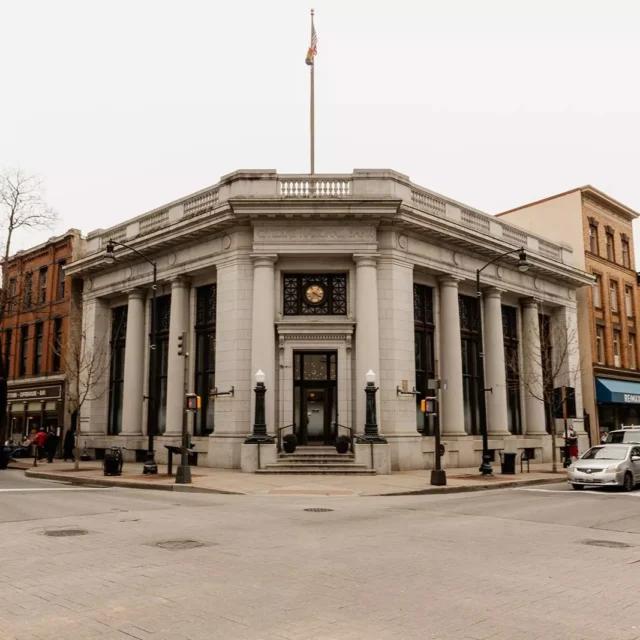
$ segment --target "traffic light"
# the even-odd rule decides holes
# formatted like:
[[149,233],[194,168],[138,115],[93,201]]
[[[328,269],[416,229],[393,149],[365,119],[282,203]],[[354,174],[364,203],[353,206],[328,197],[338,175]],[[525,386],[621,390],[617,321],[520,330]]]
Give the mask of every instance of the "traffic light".
[[186,350],[185,352],[187,336],[186,332],[182,332],[178,337],[178,356],[182,356],[186,355]]
[[186,409],[192,411],[197,410],[201,408],[201,397],[195,394],[186,394]]
[[436,399],[432,397],[427,397],[421,401],[421,411],[428,414],[435,413],[436,409]]

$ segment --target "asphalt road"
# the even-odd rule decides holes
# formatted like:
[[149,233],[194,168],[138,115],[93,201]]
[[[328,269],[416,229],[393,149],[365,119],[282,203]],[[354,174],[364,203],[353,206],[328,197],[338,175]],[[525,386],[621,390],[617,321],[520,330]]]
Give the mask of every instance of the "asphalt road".
[[108,488],[84,488],[26,478],[18,471],[0,473],[0,639],[75,638],[176,640],[205,638],[314,640],[400,638],[524,640],[630,640],[640,637],[640,612],[636,594],[640,581],[640,493],[573,491],[564,485],[433,496],[384,497],[234,496],[171,493]]

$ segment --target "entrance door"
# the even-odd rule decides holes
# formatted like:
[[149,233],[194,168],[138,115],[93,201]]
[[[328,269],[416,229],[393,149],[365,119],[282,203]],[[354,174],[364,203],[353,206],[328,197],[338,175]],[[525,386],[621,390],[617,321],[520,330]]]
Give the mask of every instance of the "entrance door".
[[338,421],[337,406],[337,352],[294,352],[294,414],[295,430],[300,445],[332,445],[335,441],[335,426]]

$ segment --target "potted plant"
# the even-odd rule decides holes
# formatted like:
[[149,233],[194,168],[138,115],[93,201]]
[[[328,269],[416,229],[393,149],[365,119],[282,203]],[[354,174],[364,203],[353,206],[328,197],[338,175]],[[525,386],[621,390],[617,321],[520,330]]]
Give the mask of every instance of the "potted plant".
[[341,435],[336,438],[336,449],[339,454],[343,454],[348,452],[350,444],[350,440],[348,436],[344,435]]
[[289,453],[294,453],[298,443],[297,438],[295,434],[286,434],[283,439],[283,447],[285,452],[291,454]]

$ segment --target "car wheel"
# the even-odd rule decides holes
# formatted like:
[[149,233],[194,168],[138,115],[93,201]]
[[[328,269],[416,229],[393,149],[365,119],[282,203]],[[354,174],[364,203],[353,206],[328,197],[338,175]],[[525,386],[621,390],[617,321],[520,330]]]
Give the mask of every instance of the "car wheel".
[[576,484],[572,484],[572,488],[575,490],[582,490],[584,489],[584,485]]
[[633,490],[635,485],[635,482],[632,474],[628,472],[625,475],[623,483],[623,490],[628,492]]

